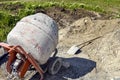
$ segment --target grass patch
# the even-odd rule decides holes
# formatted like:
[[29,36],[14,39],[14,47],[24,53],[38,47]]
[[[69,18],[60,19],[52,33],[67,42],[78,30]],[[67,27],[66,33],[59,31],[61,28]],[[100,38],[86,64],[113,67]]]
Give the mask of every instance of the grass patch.
[[13,27],[14,25],[15,27],[15,23],[18,21],[17,17],[11,14],[8,13],[10,12],[0,11],[0,41],[4,41],[6,38],[6,36],[8,33]]
[[[93,11],[95,11],[100,13],[104,13],[109,14],[107,13],[112,13],[114,9],[117,9],[117,11],[120,11],[120,4],[119,6],[120,2],[119,0],[68,0],[70,1],[66,0],[43,0],[45,1],[41,0],[25,0],[27,1],[23,0],[23,1],[21,0],[21,2],[16,0],[17,1],[13,0],[15,1],[9,0],[3,0],[5,1],[0,0],[0,41],[4,41],[6,38],[6,36],[11,29],[15,26],[16,22],[20,20],[22,17],[32,14],[34,14],[36,9],[39,8],[43,9],[55,6],[63,7],[64,8],[73,10],[76,9],[81,8]],[[120,18],[120,16],[119,12],[117,13],[116,13],[115,17]]]

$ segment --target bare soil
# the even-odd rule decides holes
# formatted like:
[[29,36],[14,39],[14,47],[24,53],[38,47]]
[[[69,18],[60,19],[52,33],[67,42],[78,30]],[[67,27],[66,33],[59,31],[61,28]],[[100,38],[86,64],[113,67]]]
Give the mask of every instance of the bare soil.
[[[58,7],[54,7],[46,9],[41,9],[37,8],[35,13],[40,12],[44,13],[52,17],[57,23],[59,27],[59,37],[58,52],[57,56],[61,57],[65,61],[69,62],[70,63],[70,67],[66,69],[67,68],[62,67],[60,71],[55,75],[51,75],[47,73],[45,75],[45,79],[43,80],[118,80],[116,79],[120,77],[120,61],[119,57],[120,57],[119,53],[120,49],[120,43],[119,45],[120,37],[119,39],[120,33],[120,19],[114,19],[110,20],[110,16],[104,14],[100,14],[95,12],[89,11],[82,9],[70,10]],[[91,42],[92,43],[82,45],[82,48],[80,45],[80,50],[78,54],[72,55],[70,55],[66,53],[69,48],[74,45],[77,45],[84,42],[95,38],[100,36],[102,36],[101,37]],[[26,80],[39,80],[40,76],[39,75],[36,71],[29,71],[26,76],[25,79]],[[5,79],[5,75],[4,75],[0,77],[3,79]]]
[[56,7],[53,7],[45,9],[36,8],[36,13],[41,12],[46,14],[53,18],[58,24],[59,26],[59,28],[64,28],[73,22],[81,18],[88,17],[89,17],[93,19],[110,19],[110,15],[103,14],[99,14],[95,12],[90,11],[82,9],[76,9],[72,10],[59,7],[55,6]]

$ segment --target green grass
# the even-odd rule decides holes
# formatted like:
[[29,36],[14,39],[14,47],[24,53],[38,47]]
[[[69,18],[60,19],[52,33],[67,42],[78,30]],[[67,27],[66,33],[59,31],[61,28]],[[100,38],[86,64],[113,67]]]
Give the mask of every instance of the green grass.
[[[83,3],[89,6],[95,7],[98,6],[101,8],[106,10],[107,11],[111,11],[113,9],[114,10],[115,9],[120,11],[120,0],[25,0],[27,1],[32,1],[37,2],[35,1],[39,2],[37,1],[42,2],[56,2],[63,3],[61,2],[68,3]],[[24,0],[23,0],[23,1],[24,1]]]
[[[21,2],[16,0],[0,0],[0,41],[4,41],[6,38],[6,36],[11,29],[15,26],[16,22],[20,20],[21,18],[30,14],[34,14],[35,13],[35,9],[38,8],[48,8],[53,6],[57,6],[62,7],[73,10],[75,9],[82,8],[88,10],[95,11],[100,13],[111,14],[115,14],[115,16],[113,17],[120,18],[120,0],[21,0]],[[19,4],[19,8],[18,6]]]

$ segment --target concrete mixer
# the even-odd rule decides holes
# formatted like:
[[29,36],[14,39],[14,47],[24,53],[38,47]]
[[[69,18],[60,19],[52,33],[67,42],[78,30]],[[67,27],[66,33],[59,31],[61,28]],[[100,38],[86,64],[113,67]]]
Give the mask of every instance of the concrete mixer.
[[[56,23],[53,19],[46,15],[41,13],[37,13],[37,14],[32,15],[22,18],[10,32],[7,37],[7,43],[0,43],[0,46],[4,48],[7,53],[0,57],[0,59],[4,58],[7,54],[8,55],[8,59],[6,67],[7,71],[8,72],[14,76],[19,76],[20,78],[24,78],[24,76],[27,71],[31,66],[31,65],[38,71],[41,76],[41,79],[39,80],[43,80],[43,74],[47,71],[51,74],[56,74],[59,70],[61,67],[62,63],[62,59],[58,57],[55,56],[57,52],[56,47],[58,43],[58,28]],[[50,57],[54,57],[55,57],[53,61],[52,59],[51,61]],[[46,65],[46,64],[48,65],[44,67],[44,69],[40,66]],[[54,53],[53,56],[52,55],[52,53]]]

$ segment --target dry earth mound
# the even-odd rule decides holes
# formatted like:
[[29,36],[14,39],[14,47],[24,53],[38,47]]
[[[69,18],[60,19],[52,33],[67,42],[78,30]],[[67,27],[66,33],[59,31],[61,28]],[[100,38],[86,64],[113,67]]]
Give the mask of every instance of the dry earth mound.
[[[47,14],[56,20],[59,26],[59,33],[58,56],[62,57],[64,61],[70,62],[71,66],[67,69],[66,68],[62,68],[59,73],[53,76],[50,75],[46,73],[45,76],[45,80],[120,80],[118,79],[120,76],[120,58],[119,60],[120,54],[119,55],[120,49],[120,24],[120,19],[104,20],[109,18],[97,13],[83,10],[82,9],[78,10],[70,11],[62,8],[56,7],[55,7],[47,10],[45,10],[37,9],[36,12],[42,12]],[[67,50],[73,45],[76,45],[95,38],[98,37],[100,37],[98,39],[94,40],[88,44],[85,44],[81,47],[80,45],[80,52],[79,54],[71,55],[66,54]],[[29,80],[39,80],[40,77],[36,71],[32,71],[27,73],[25,80],[31,79]],[[5,80],[6,75],[2,76],[0,76],[1,78]],[[3,73],[1,72],[0,74],[2,75]]]
[[[80,19],[71,24],[71,26],[66,28],[62,30],[60,30],[60,41],[59,48],[62,54],[62,57],[76,57],[83,58],[97,62],[96,63],[96,68],[95,68],[88,74],[83,77],[78,78],[77,80],[111,80],[120,77],[120,58],[119,60],[120,54],[119,55],[120,47],[120,37],[119,39],[120,33],[120,19],[106,20],[92,20],[91,18],[87,17]],[[71,47],[71,46],[75,44],[79,44],[92,39],[97,38],[95,37],[99,37],[99,38],[86,45],[85,43],[84,47],[80,47],[81,52],[80,53],[75,55],[69,55],[64,53]],[[82,62],[81,65],[83,64],[84,65]],[[76,65],[79,66],[79,65],[80,64]],[[60,55],[61,57],[61,54],[59,54]],[[86,66],[87,68],[87,65]]]

